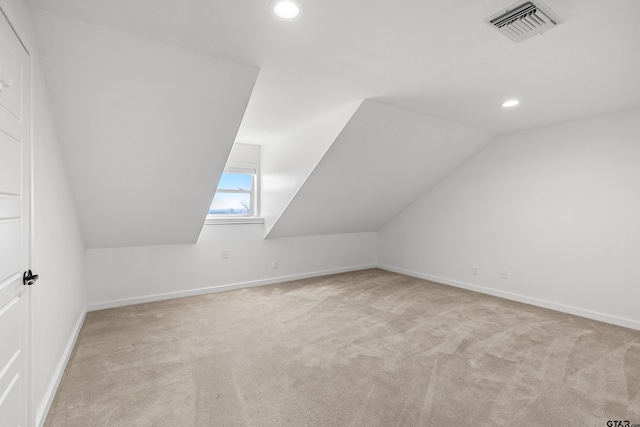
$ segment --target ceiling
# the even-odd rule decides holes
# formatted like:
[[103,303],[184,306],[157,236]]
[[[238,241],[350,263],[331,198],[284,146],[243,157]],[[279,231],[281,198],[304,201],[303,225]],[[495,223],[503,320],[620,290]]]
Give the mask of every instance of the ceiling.
[[[305,13],[296,22],[282,22],[273,18],[268,9],[270,0],[32,0],[38,7],[52,12],[261,69],[236,138],[238,142],[265,144],[344,105],[367,98],[392,106],[495,134],[500,134],[640,106],[640,31],[640,2],[636,0],[545,0],[565,22],[543,34],[515,44],[482,21],[510,5],[512,0],[455,1],[447,0],[303,0]],[[520,98],[521,105],[507,112],[498,105],[510,96]]]

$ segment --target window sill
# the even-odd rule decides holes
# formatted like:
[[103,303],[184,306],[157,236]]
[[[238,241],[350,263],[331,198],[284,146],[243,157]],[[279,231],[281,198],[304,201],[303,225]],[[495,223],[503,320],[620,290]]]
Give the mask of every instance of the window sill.
[[222,217],[208,216],[205,221],[205,225],[220,225],[243,224],[264,224],[264,218],[260,217]]

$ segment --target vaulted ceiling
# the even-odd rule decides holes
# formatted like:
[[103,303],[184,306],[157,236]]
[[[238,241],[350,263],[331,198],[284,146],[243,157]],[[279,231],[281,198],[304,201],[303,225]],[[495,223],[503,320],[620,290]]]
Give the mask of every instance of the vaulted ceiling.
[[[120,246],[195,241],[218,175],[233,141],[295,151],[296,136],[324,122],[330,127],[317,134],[303,175],[274,206],[276,214],[266,225],[272,236],[354,231],[374,228],[393,216],[397,209],[371,209],[389,188],[374,186],[351,219],[363,214],[362,221],[319,217],[313,226],[301,219],[320,203],[328,202],[327,189],[363,176],[372,147],[397,144],[385,156],[396,170],[409,171],[406,180],[420,182],[409,191],[400,191],[403,206],[475,151],[490,136],[640,106],[640,27],[635,22],[640,13],[638,0],[546,0],[546,4],[566,21],[555,28],[516,44],[482,21],[512,4],[512,0],[484,0],[480,2],[455,2],[448,0],[303,0],[304,14],[294,22],[275,21],[268,10],[270,0],[207,1],[203,0],[30,0],[37,8],[36,18],[47,76],[89,246]],[[506,111],[498,105],[511,96],[521,99],[521,106]],[[461,137],[457,129],[467,129],[472,138]],[[429,123],[435,127],[425,130],[414,123]],[[374,159],[380,175],[386,173]]]
[[[273,225],[267,223],[267,237],[273,237],[332,234],[375,231],[415,200],[446,174],[479,149],[492,138],[493,134],[402,110],[367,100],[362,103],[329,147],[316,162],[313,172],[302,184]],[[264,149],[268,154],[272,150],[268,144]],[[271,177],[266,175],[263,179],[268,184]],[[265,164],[271,160],[267,155]]]
[[[34,0],[39,7],[71,17],[259,68],[260,74],[238,136],[240,142],[262,144],[356,99],[374,98],[396,107],[499,134],[637,106],[640,98],[640,54],[640,30],[636,19],[640,14],[640,3],[636,0],[545,0],[565,22],[543,34],[515,44],[482,21],[510,5],[516,0],[453,1],[449,0],[302,0],[306,10],[296,22],[283,22],[273,19],[268,8],[271,0],[212,1],[208,0]],[[498,106],[501,101],[514,95],[523,101],[518,109],[505,114]]]

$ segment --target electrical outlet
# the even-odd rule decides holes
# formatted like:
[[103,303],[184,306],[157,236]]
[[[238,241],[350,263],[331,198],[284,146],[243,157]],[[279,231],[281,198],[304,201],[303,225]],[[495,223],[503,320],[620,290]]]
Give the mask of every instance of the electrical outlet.
[[225,259],[229,259],[229,249],[223,249],[222,252],[222,258]]
[[473,275],[478,275],[478,266],[473,266]]
[[500,270],[501,278],[504,279],[508,279],[508,271],[506,269],[502,269]]
[[274,269],[278,269],[279,265],[279,262],[276,260],[274,260],[272,264],[272,268]]

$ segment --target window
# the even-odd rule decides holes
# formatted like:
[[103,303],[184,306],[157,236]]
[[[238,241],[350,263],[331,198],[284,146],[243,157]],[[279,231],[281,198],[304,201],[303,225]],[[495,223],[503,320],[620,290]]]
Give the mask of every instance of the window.
[[258,216],[257,165],[252,163],[228,162],[221,177],[214,197],[209,209],[208,223],[250,222]]
[[256,216],[256,202],[255,198],[256,176],[256,166],[251,164],[228,163],[225,168],[220,180],[213,200],[209,210],[209,215],[242,216]]
[[260,153],[260,146],[250,144],[234,143],[230,152],[224,169],[219,181],[215,195],[211,203],[205,224],[217,225],[224,224],[263,223],[263,219],[259,217]]

